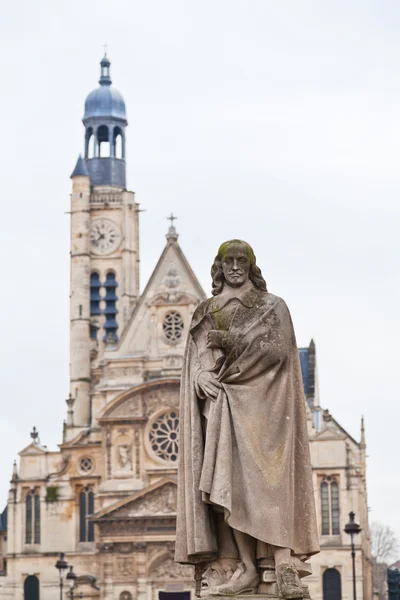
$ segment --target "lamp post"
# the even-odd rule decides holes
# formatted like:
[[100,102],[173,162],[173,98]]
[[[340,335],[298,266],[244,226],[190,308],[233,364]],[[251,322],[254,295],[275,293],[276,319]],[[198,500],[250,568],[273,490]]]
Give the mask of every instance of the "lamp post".
[[66,553],[60,553],[59,559],[58,560],[55,566],[59,571],[59,578],[60,584],[59,582],[60,592],[60,600],[63,600],[63,592],[62,594],[63,586],[63,580],[66,569],[67,571],[68,565],[64,558],[65,554]]
[[74,598],[74,593],[73,595],[75,585],[76,583],[77,576],[76,575],[73,571],[73,566],[69,566],[69,571],[67,575],[66,576],[66,580],[68,581],[70,588],[70,596],[71,600],[75,599]]
[[355,553],[354,540],[354,536],[361,532],[361,528],[359,524],[355,522],[355,514],[352,510],[349,514],[349,522],[345,526],[344,531],[351,536],[351,545],[352,553],[351,551],[352,558],[353,580],[353,600],[356,600],[356,582],[355,559]]

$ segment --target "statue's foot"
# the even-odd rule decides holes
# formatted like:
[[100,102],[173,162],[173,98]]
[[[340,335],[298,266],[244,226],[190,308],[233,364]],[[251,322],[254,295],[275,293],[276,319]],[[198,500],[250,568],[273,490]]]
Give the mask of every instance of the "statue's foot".
[[303,599],[304,597],[304,591],[300,581],[298,573],[296,569],[287,563],[284,563],[277,566],[276,571],[278,587],[282,598],[286,600]]
[[239,563],[237,568],[233,574],[230,581],[228,583],[217,586],[210,590],[211,595],[217,595],[221,596],[225,595],[252,594],[256,593],[260,578],[258,573],[255,567],[251,568],[246,568],[244,563]]

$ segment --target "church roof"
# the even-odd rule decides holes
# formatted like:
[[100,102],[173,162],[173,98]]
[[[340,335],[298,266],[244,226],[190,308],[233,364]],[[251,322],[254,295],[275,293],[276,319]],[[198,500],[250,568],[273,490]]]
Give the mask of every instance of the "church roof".
[[83,121],[96,117],[120,119],[126,121],[126,112],[125,103],[119,91],[112,86],[112,81],[110,77],[110,61],[105,55],[101,62],[101,76],[99,82],[100,86],[88,94],[85,103],[85,109]]
[[125,327],[120,339],[120,350],[126,350],[131,344],[134,326],[148,299],[157,288],[161,276],[165,273],[168,278],[173,278],[177,275],[175,272],[177,266],[186,280],[189,287],[186,291],[192,297],[194,302],[198,303],[206,299],[205,293],[177,241],[178,235],[172,224],[167,233],[167,243],[150,277],[128,322]]
[[86,165],[85,161],[80,154],[79,156],[73,172],[71,175],[71,178],[81,176],[89,176],[89,172]]
[[313,340],[311,340],[309,347],[304,347],[298,348],[301,369],[303,382],[304,392],[307,398],[313,398],[315,393],[315,344]]
[[6,507],[0,515],[0,532],[5,531],[7,531],[7,516],[8,512],[7,505]]

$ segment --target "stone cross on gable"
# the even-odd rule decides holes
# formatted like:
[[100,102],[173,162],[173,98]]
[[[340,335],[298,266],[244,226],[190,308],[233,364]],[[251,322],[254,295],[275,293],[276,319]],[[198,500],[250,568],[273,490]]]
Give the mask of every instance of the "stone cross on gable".
[[178,218],[174,216],[172,212],[171,213],[171,214],[168,218],[167,216],[167,220],[170,220],[171,222],[171,227],[174,227],[174,220],[175,220]]
[[168,218],[167,216],[167,220],[170,220],[171,224],[168,231],[167,236],[166,236],[168,241],[175,241],[178,239],[178,235],[174,226],[174,222],[177,218],[171,212],[171,214]]

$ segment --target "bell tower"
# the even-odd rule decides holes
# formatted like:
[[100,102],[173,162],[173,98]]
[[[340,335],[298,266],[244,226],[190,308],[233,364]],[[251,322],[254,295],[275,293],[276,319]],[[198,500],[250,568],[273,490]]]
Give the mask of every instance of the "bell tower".
[[68,401],[68,418],[65,435],[68,440],[74,437],[80,428],[90,427],[93,423],[91,400],[93,384],[93,371],[98,367],[105,349],[110,350],[117,347],[124,328],[136,304],[139,293],[139,253],[138,208],[134,193],[126,189],[125,134],[127,124],[125,103],[121,95],[112,85],[110,74],[110,61],[106,55],[101,59],[100,85],[86,97],[83,122],[85,128],[84,143],[84,157],[80,156],[72,174],[71,215],[71,282],[70,305],[70,395]]
[[86,100],[83,121],[85,128],[85,159],[91,180],[92,185],[110,185],[125,188],[126,182],[125,141],[125,129],[127,124],[125,104],[121,94],[112,85],[110,74],[110,62],[106,54],[100,62],[101,69],[99,82],[100,86],[89,94]]

